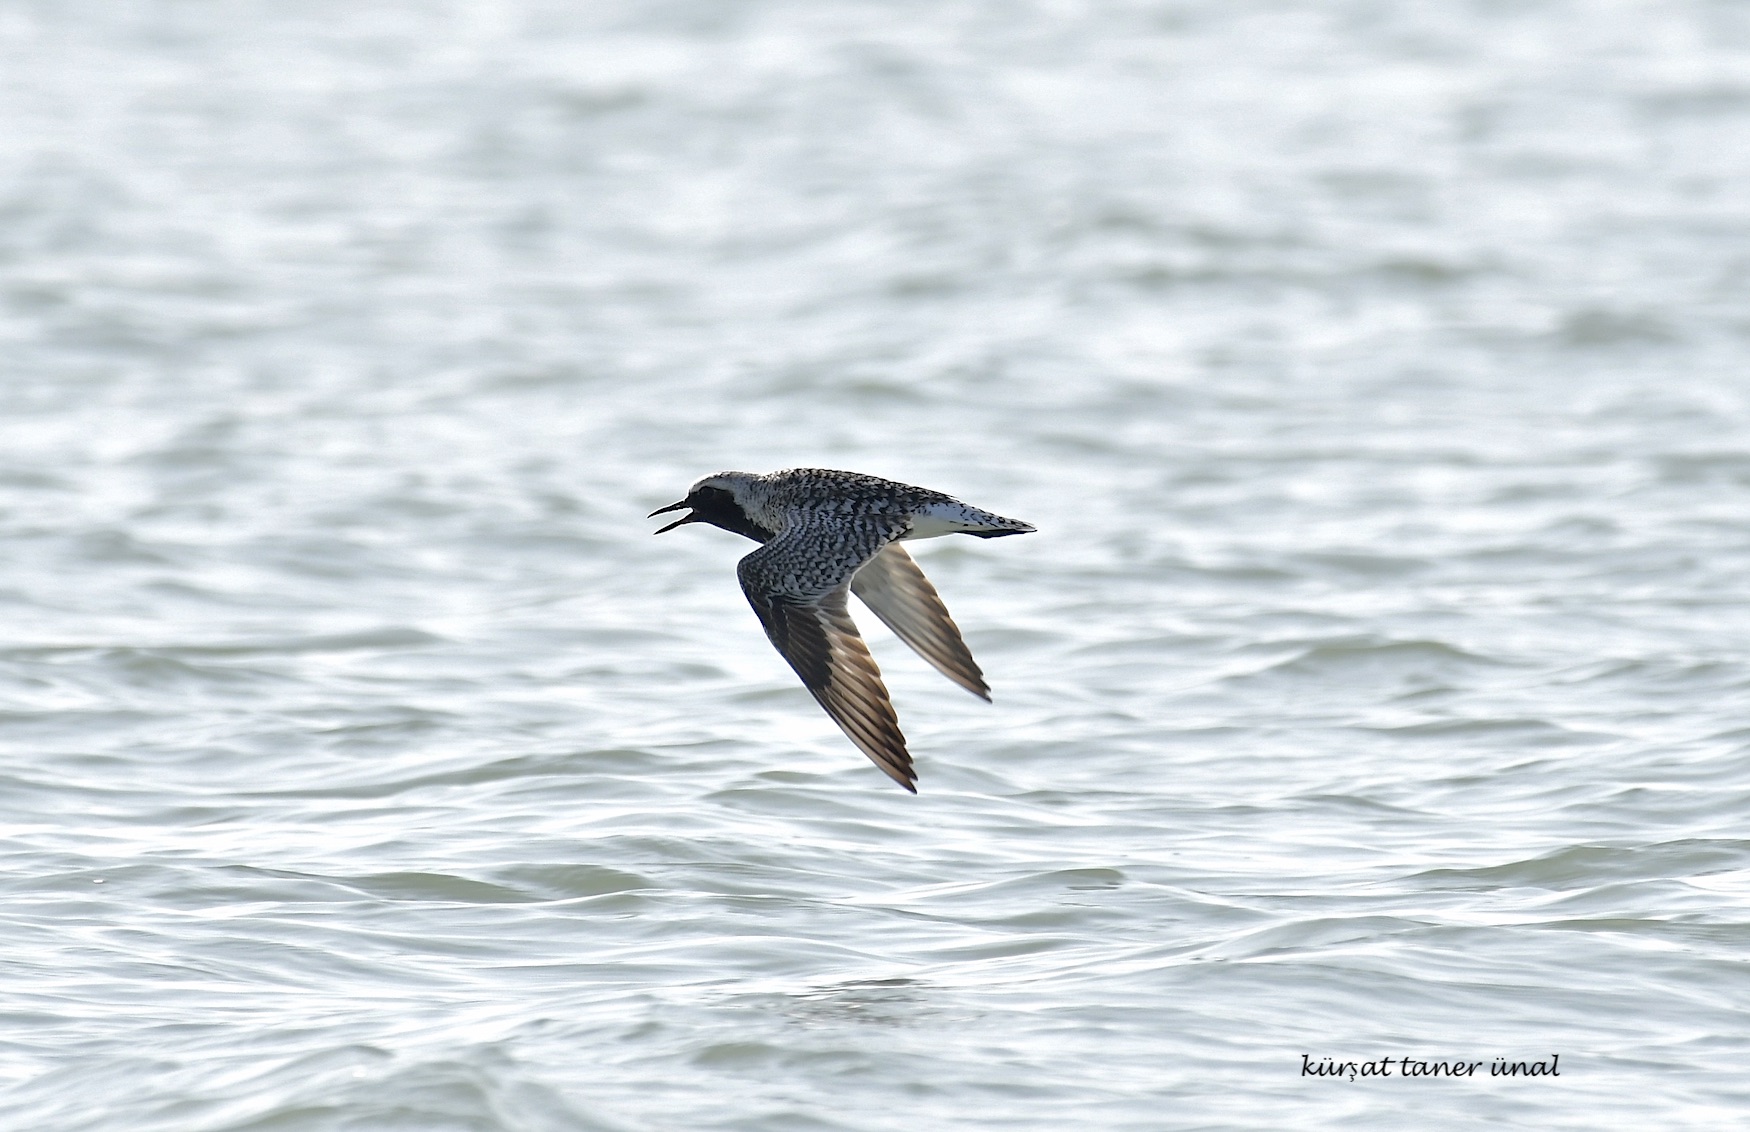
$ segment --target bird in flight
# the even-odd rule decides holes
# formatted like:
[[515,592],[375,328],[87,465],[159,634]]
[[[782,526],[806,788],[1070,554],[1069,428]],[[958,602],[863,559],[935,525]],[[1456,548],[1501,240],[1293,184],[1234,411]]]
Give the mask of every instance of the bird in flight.
[[658,530],[658,534],[695,522],[709,523],[763,544],[738,562],[740,585],[773,644],[836,724],[881,770],[907,790],[916,793],[913,764],[881,675],[847,610],[847,594],[856,594],[899,638],[955,683],[988,701],[989,688],[937,592],[903,547],[902,541],[961,533],[986,538],[1033,532],[1034,526],[973,507],[942,493],[858,473],[801,467],[763,475],[730,471],[707,476],[695,483],[683,500],[652,512],[650,517],[686,508],[690,513]]

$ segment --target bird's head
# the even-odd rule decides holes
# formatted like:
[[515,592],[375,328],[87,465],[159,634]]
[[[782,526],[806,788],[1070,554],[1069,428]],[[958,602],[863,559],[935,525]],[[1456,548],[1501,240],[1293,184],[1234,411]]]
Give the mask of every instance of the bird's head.
[[761,542],[769,541],[773,533],[750,519],[746,504],[749,487],[758,477],[751,473],[735,472],[721,472],[696,481],[683,500],[654,511],[650,517],[686,508],[690,508],[690,513],[654,532],[660,534],[690,523],[705,522]]

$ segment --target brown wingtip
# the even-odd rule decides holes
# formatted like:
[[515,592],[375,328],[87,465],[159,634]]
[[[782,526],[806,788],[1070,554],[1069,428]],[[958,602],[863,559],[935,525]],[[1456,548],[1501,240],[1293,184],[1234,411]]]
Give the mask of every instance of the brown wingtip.
[[906,754],[906,762],[895,767],[883,762],[871,759],[880,770],[901,787],[914,795],[918,793],[916,785],[916,774],[909,760],[909,754]]

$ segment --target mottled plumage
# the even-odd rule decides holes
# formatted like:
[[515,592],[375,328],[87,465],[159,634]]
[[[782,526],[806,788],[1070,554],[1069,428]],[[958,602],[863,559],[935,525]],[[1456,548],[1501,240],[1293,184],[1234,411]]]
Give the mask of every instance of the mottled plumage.
[[969,506],[940,492],[850,472],[821,469],[792,469],[764,475],[727,471],[697,481],[685,499],[651,514],[690,508],[689,514],[656,533],[697,521],[712,524],[762,543],[737,565],[742,588],[770,638],[812,694],[852,741],[894,780],[915,793],[915,772],[880,672],[849,615],[847,595],[854,592],[896,635],[957,684],[987,700],[990,691],[939,596],[900,543],[905,540],[959,533],[988,538],[1034,531],[1033,526]]

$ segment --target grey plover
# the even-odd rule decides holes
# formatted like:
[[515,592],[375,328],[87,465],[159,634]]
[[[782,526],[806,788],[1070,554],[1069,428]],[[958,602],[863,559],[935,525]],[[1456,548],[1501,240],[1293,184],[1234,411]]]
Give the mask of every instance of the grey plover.
[[764,544],[740,560],[737,573],[743,589],[772,643],[839,727],[883,772],[914,794],[916,776],[886,688],[847,608],[847,594],[854,593],[902,640],[956,684],[989,701],[989,688],[938,594],[900,542],[959,533],[988,538],[1033,532],[1034,526],[967,505],[943,493],[857,473],[801,467],[763,475],[726,471],[698,480],[683,500],[653,512],[650,517],[685,508],[691,512],[655,533],[698,521],[714,525]]

